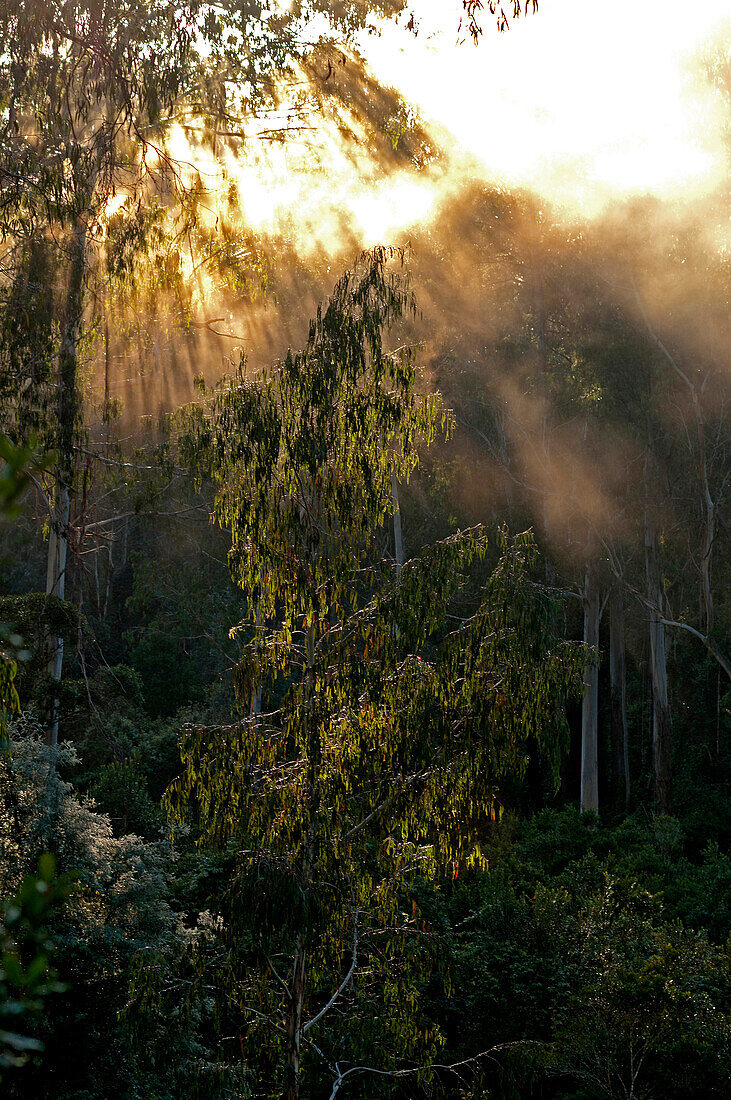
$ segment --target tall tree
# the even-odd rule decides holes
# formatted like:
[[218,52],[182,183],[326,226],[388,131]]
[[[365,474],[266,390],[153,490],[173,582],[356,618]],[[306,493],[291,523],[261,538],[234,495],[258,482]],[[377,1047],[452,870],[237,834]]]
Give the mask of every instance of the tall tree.
[[[371,11],[392,13],[392,5],[379,0],[340,6],[333,10],[321,0],[307,0],[285,7],[243,4],[230,0],[214,5],[195,0],[132,3],[128,0],[51,0],[9,0],[0,11],[0,235],[17,255],[16,269],[23,270],[29,255],[44,254],[57,292],[42,374],[51,421],[50,440],[57,459],[47,496],[50,529],[46,592],[64,599],[74,525],[72,501],[76,489],[77,447],[83,421],[79,379],[82,339],[90,291],[99,299],[109,265],[101,262],[108,239],[110,200],[119,195],[148,201],[154,189],[164,192],[168,204],[185,196],[184,174],[166,149],[165,137],[175,123],[195,115],[206,122],[215,142],[218,131],[241,126],[241,117],[268,93],[266,75],[312,47],[303,31],[312,16],[327,12],[334,32],[353,32]],[[48,638],[48,671],[58,681],[63,666],[63,638]],[[49,743],[58,737],[58,702],[46,730]],[[125,204],[135,222],[135,201]],[[126,234],[129,244],[142,223]],[[34,340],[33,359],[38,358],[40,343]]]
[[178,816],[193,811],[204,845],[238,852],[226,915],[231,964],[226,1011],[246,1021],[241,1035],[247,1049],[265,1049],[272,1073],[266,1087],[293,1100],[325,1075],[334,1096],[345,1080],[369,1072],[396,1072],[401,1062],[434,1058],[440,1037],[421,1030],[413,1012],[416,976],[431,950],[414,888],[415,880],[480,860],[477,828],[494,816],[493,791],[501,773],[524,770],[528,747],[536,744],[556,760],[566,729],[560,700],[581,681],[585,651],[560,641],[555,632],[555,600],[531,581],[532,538],[502,539],[500,561],[454,629],[447,610],[487,546],[482,529],[461,533],[401,566],[380,560],[373,536],[393,511],[392,473],[406,478],[417,462],[417,437],[430,438],[442,413],[438,398],[416,399],[410,354],[388,354],[383,346],[384,327],[400,319],[410,300],[401,283],[385,269],[386,254],[378,249],[354,273],[343,276],[326,308],[319,310],[306,347],[251,383],[241,377],[215,397],[212,410],[191,410],[182,451],[219,484],[217,518],[232,531],[231,568],[259,628],[245,651],[237,682],[244,710],[262,683],[262,713],[225,728],[190,730],[183,751],[185,770],[168,795]]
[[[164,118],[192,88],[199,57],[200,5],[83,2],[77,3],[11,3],[4,5],[0,19],[0,95],[3,105],[3,152],[0,164],[3,236],[13,244],[34,248],[46,236],[55,242],[53,261],[62,271],[60,300],[56,308],[57,326],[55,386],[56,393],[51,436],[57,460],[48,501],[50,528],[46,589],[49,595],[65,598],[72,501],[75,485],[77,432],[80,426],[79,387],[79,347],[89,273],[91,238],[100,231],[107,201],[119,186],[133,189],[146,169],[152,139],[164,126]],[[60,680],[63,658],[63,638],[48,638],[51,679]],[[46,730],[49,743],[56,743],[58,733],[58,701]],[[166,57],[165,67],[156,64],[158,56]]]

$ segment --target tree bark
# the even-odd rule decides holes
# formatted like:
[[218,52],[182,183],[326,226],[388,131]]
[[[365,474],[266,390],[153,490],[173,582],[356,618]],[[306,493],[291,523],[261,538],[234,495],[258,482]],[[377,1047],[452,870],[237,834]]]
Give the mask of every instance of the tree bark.
[[584,643],[595,651],[585,669],[582,706],[581,782],[580,803],[581,812],[593,811],[598,813],[599,807],[598,772],[598,652],[600,609],[600,596],[597,580],[592,564],[588,563],[586,567],[583,594],[584,626]]
[[700,462],[703,500],[702,505],[704,522],[701,552],[701,586],[704,614],[703,618],[706,637],[710,636],[714,626],[714,608],[712,588],[712,559],[716,527],[716,508],[709,487],[706,461],[704,424],[698,411],[700,446]]
[[287,1034],[286,1045],[287,1076],[286,1091],[286,1100],[299,1100],[300,1092],[300,1051],[302,1032],[302,1020],[305,990],[306,973],[305,968],[305,950],[301,938],[298,937],[295,957],[289,1010],[287,1015],[286,1030]]
[[[74,441],[77,413],[77,382],[78,344],[83,306],[83,288],[86,248],[86,223],[79,218],[74,226],[71,243],[71,262],[62,337],[59,352],[59,365],[57,399],[57,444],[56,491],[49,542],[47,565],[46,594],[61,599],[65,599],[69,529],[75,465]],[[49,632],[47,639],[47,671],[52,681],[59,682],[62,676],[63,660],[63,637]],[[58,743],[59,700],[56,694],[52,702],[51,717],[46,729],[45,740],[48,745],[54,746]]]
[[394,536],[394,553],[396,564],[397,576],[400,571],[404,563],[404,557],[401,516],[399,498],[399,493],[398,480],[395,471],[392,469],[391,478],[392,497],[394,510],[393,518]]
[[[250,711],[251,717],[257,720],[261,714],[262,696],[262,683],[260,679],[256,684],[252,692],[250,704]],[[255,628],[257,639],[261,628],[261,613],[257,609],[255,621]]]
[[626,682],[623,593],[619,585],[616,581],[612,588],[610,598],[610,666],[611,734],[615,790],[619,801],[620,791],[623,796],[625,809],[629,808],[630,792],[630,779],[628,753],[628,732],[626,712]]
[[645,515],[645,561],[648,604],[653,725],[652,740],[656,804],[662,813],[669,813],[672,805],[671,789],[672,785],[671,764],[671,728],[668,695],[665,631],[662,615],[664,606],[664,588],[660,568],[657,529],[647,509]]

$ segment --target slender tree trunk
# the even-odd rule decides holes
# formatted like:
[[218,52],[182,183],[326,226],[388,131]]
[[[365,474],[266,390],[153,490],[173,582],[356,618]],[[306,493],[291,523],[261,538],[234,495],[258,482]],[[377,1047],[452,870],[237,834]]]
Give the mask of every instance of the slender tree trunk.
[[[598,772],[598,652],[589,662],[585,671],[582,706],[581,784],[580,807],[582,812],[593,811],[598,813],[599,807]],[[584,624],[584,643],[598,651],[600,611],[600,593],[593,565],[589,562],[586,567],[583,594]]]
[[251,718],[258,719],[261,714],[261,683],[258,683],[252,693],[250,708]]
[[704,426],[699,413],[699,433],[701,444],[700,448],[704,522],[701,552],[701,587],[704,613],[703,620],[706,635],[710,637],[714,624],[714,607],[712,589],[712,559],[716,526],[716,508],[709,488],[706,464]]
[[[70,489],[59,479],[57,494],[54,510],[54,521],[50,531],[47,565],[46,594],[63,600],[65,596],[65,587],[69,521],[70,517]],[[55,683],[60,681],[62,673],[64,640],[62,635],[49,632],[47,639],[47,673]],[[50,746],[56,746],[58,741],[59,709],[59,700],[56,694],[52,699],[50,719],[45,732],[45,742]]]
[[[77,413],[77,382],[78,344],[83,306],[83,287],[86,246],[86,223],[79,218],[74,227],[71,243],[71,260],[68,289],[59,358],[57,401],[57,458],[54,515],[49,540],[47,567],[46,594],[65,600],[69,528],[75,464],[74,441]],[[60,682],[63,666],[63,637],[49,633],[47,640],[47,671],[53,681]],[[59,700],[57,694],[53,699],[51,716],[46,732],[46,743],[54,747],[58,742]]]
[[286,1055],[287,1067],[286,1100],[300,1100],[300,1052],[302,1032],[302,1020],[304,1001],[306,975],[305,966],[306,958],[304,946],[300,937],[298,937],[295,957],[289,1009],[286,1024]]
[[109,533],[109,539],[107,547],[107,563],[106,574],[104,582],[104,596],[100,611],[101,622],[106,622],[107,615],[114,571],[114,544],[116,536],[113,526]]
[[629,807],[630,793],[630,779],[628,753],[628,732],[626,712],[626,681],[623,595],[619,584],[615,583],[612,588],[610,599],[610,664],[611,722],[613,763],[617,796],[618,800],[622,791],[625,808]]
[[397,576],[404,563],[404,557],[401,516],[399,498],[399,493],[398,480],[395,471],[392,469],[391,478],[391,484],[394,513],[393,519],[394,535],[394,552],[396,564]]
[[[305,940],[302,934],[297,934],[290,999],[286,1022],[286,1057],[287,1065],[286,1100],[300,1100],[300,1051],[303,1028],[303,1011],[306,989],[306,951]],[[311,709],[315,686],[315,660],[316,638],[315,624],[311,624],[308,629],[306,644],[307,664],[305,673],[308,690],[304,720],[310,726],[309,751],[309,792],[310,812],[314,821],[318,811],[316,788],[317,771],[320,760],[319,736],[311,724]],[[303,886],[305,891],[311,888],[313,854],[312,849],[313,839],[311,832],[304,844],[302,872]]]
[[664,589],[659,562],[658,537],[655,525],[646,508],[645,517],[645,557],[649,626],[650,654],[650,673],[652,693],[652,739],[655,797],[658,808],[665,814],[671,811],[671,729],[668,697],[665,628],[662,618],[664,603]]
[[[260,679],[256,684],[252,692],[250,706],[250,712],[253,719],[258,719],[261,713],[262,693],[262,684]],[[261,613],[257,609],[255,621],[255,630],[258,637],[261,627]]]

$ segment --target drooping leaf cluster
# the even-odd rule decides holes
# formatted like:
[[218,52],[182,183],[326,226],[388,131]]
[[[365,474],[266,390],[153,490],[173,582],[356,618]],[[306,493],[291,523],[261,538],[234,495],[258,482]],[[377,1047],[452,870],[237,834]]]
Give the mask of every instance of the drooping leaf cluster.
[[341,277],[326,308],[319,308],[304,349],[254,379],[247,379],[243,362],[237,378],[212,396],[210,409],[195,405],[183,416],[182,457],[198,474],[217,481],[216,520],[232,534],[230,570],[245,593],[251,619],[272,624],[265,644],[257,648],[256,667],[247,674],[242,667],[240,691],[247,696],[269,671],[284,670],[290,657],[302,651],[293,636],[298,632],[326,633],[330,622],[356,606],[358,585],[367,581],[360,573],[376,534],[393,507],[391,477],[408,478],[417,462],[416,440],[430,441],[439,425],[448,423],[437,394],[420,398],[414,393],[415,363],[410,347],[389,354],[383,344],[383,332],[415,307],[406,285],[397,273],[388,270],[389,252],[378,248],[353,272]]

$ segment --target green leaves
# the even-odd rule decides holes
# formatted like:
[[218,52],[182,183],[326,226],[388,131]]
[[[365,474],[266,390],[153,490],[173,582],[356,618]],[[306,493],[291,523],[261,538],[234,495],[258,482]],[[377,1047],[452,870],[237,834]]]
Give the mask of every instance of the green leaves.
[[50,943],[44,926],[54,904],[69,893],[71,886],[69,877],[56,878],[54,857],[47,852],[40,857],[38,873],[24,878],[16,896],[4,905],[0,923],[0,1069],[21,1066],[30,1055],[43,1049],[42,1043],[16,1030],[28,1014],[40,1009],[45,997],[64,988],[55,978],[50,963]]
[[215,518],[232,531],[231,569],[248,599],[251,617],[280,620],[280,641],[286,646],[304,622],[321,624],[353,607],[355,581],[374,534],[391,510],[391,470],[406,479],[417,462],[416,440],[433,438],[442,412],[438,395],[422,400],[414,395],[415,366],[409,349],[390,355],[383,347],[383,331],[415,307],[402,276],[387,268],[399,256],[378,248],[340,279],[328,304],[317,311],[306,346],[254,380],[247,379],[243,362],[238,377],[211,396],[207,413],[197,407],[186,411],[180,443],[182,456],[199,477],[212,476],[219,484]]
[[41,473],[51,462],[52,456],[39,457],[34,439],[24,446],[16,446],[2,431],[0,433],[0,511],[6,515],[13,515],[17,513],[18,499],[27,487],[33,474]]
[[[231,531],[230,569],[245,595],[253,637],[247,644],[245,623],[235,630],[244,647],[236,681],[243,717],[227,727],[188,728],[182,748],[184,771],[167,794],[175,819],[193,819],[202,845],[235,855],[236,867],[223,908],[230,973],[223,992],[229,1011],[247,1018],[246,1049],[267,1051],[273,1067],[294,1064],[290,1036],[312,1033],[326,1063],[360,1058],[387,1068],[394,1056],[433,1060],[442,1041],[438,1032],[419,1027],[419,976],[435,964],[439,946],[420,915],[415,884],[482,863],[479,834],[495,817],[495,791],[501,776],[524,773],[529,752],[538,747],[556,764],[567,734],[563,701],[580,687],[586,653],[559,638],[556,599],[531,579],[536,549],[531,533],[498,532],[497,565],[484,576],[488,539],[483,527],[456,533],[396,570],[379,556],[374,536],[392,512],[391,474],[406,478],[418,461],[417,441],[432,439],[443,416],[440,398],[417,399],[413,356],[384,351],[384,330],[414,306],[406,285],[387,267],[391,255],[378,248],[339,281],[329,302],[317,312],[304,348],[252,381],[244,372],[181,417],[180,451],[199,476],[217,482],[216,519]],[[352,981],[338,986],[352,943]],[[337,987],[337,1027],[324,1011]],[[275,1096],[283,1079],[275,1067],[266,1086]]]
[[[0,432],[0,460],[2,464],[0,471],[0,513],[11,516],[16,513],[19,498],[29,483],[31,476],[42,471],[50,459],[39,459],[32,442],[24,447],[13,444],[4,433]],[[16,634],[10,633],[4,624],[0,624],[0,645],[9,642],[10,650],[0,651],[0,751],[5,751],[4,744],[7,738],[7,720],[9,715],[19,709],[19,702],[15,679],[17,671],[16,654],[22,659],[28,655],[24,650],[18,651],[23,639]]]

